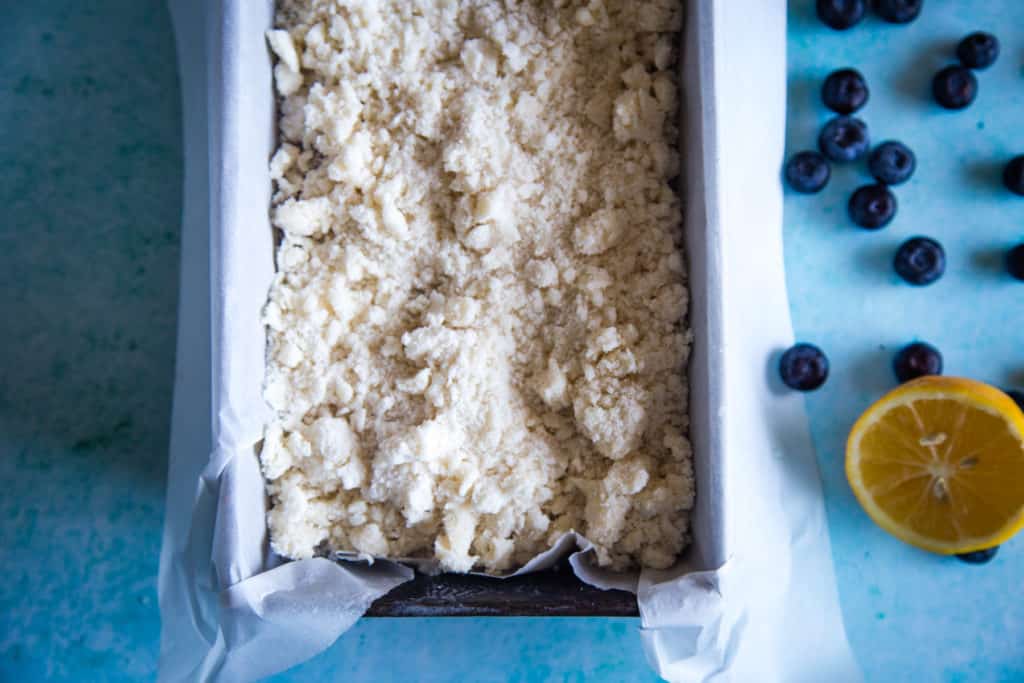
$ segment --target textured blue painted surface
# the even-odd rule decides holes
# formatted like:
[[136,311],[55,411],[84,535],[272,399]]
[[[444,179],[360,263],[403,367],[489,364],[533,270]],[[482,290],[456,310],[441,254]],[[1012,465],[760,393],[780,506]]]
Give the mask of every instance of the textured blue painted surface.
[[[160,0],[51,0],[46,3],[6,3],[0,38],[5,48],[5,68],[0,71],[0,200],[6,211],[0,227],[0,304],[5,316],[0,342],[0,574],[0,680],[148,681],[154,673],[159,628],[155,592],[173,356],[180,190],[180,113],[169,22]],[[888,538],[862,515],[843,481],[840,466],[843,434],[859,410],[891,384],[888,363],[895,346],[919,336],[943,348],[950,371],[1004,383],[1024,384],[1024,352],[1020,352],[1024,290],[1009,283],[999,272],[998,251],[1024,235],[1024,202],[1010,200],[997,188],[998,162],[1010,152],[1024,152],[1019,130],[1024,104],[1024,8],[1011,0],[992,4],[931,0],[921,22],[901,29],[870,21],[846,34],[830,34],[810,19],[811,0],[791,2],[789,149],[809,146],[824,115],[815,92],[829,69],[850,64],[863,69],[874,89],[865,117],[876,136],[902,138],[917,150],[922,165],[914,182],[897,190],[902,209],[894,225],[877,235],[859,232],[845,221],[844,198],[865,176],[862,169],[839,169],[828,191],[815,198],[786,198],[786,257],[798,336],[824,345],[836,371],[826,388],[807,399],[825,480],[844,614],[854,647],[871,681],[1024,681],[1024,541],[1012,542],[988,568],[974,568],[918,553]],[[325,654],[275,680],[560,681],[653,681],[644,663],[634,619],[454,620],[364,620]],[[994,27],[1005,41],[1000,64],[981,75],[981,95],[974,109],[956,115],[938,111],[926,100],[930,72],[949,59],[955,38],[975,27]],[[927,291],[902,287],[888,269],[893,248],[916,232],[938,236],[950,249],[950,275]]]
[[161,524],[174,344],[180,199],[180,105],[168,19],[161,2],[52,0],[45,2],[4,2],[0,31],[4,68],[0,70],[0,327],[0,586],[0,680],[140,680],[152,675],[157,656],[156,573]]
[[[901,207],[890,227],[874,234],[852,226],[846,214],[846,201],[853,188],[870,181],[864,163],[834,169],[833,181],[820,196],[787,195],[785,239],[787,273],[797,337],[819,343],[832,358],[834,374],[825,388],[807,400],[824,483],[842,604],[850,638],[870,681],[904,680],[911,671],[922,681],[1024,681],[1024,538],[1009,542],[990,566],[974,567],[914,550],[887,536],[863,515],[844,480],[842,463],[845,434],[861,410],[894,384],[890,359],[899,346],[920,337],[943,350],[948,374],[968,375],[1006,386],[1024,384],[1024,287],[1003,274],[1001,252],[1024,237],[1024,202],[1003,190],[998,177],[1007,158],[1024,152],[1024,3],[929,0],[919,21],[908,26],[891,26],[872,18],[844,34],[829,31],[813,19],[813,0],[790,2],[788,151],[814,146],[819,126],[828,116],[818,97],[822,80],[833,69],[853,65],[866,75],[872,95],[862,114],[875,140],[902,139],[918,154],[918,172],[908,184],[894,189]],[[933,72],[954,60],[955,45],[961,36],[978,29],[991,30],[1003,40],[1003,55],[995,66],[978,74],[980,94],[973,108],[957,113],[943,111],[929,99]],[[901,283],[890,264],[900,242],[917,233],[932,236],[945,245],[949,259],[947,275],[932,287],[916,289]]]

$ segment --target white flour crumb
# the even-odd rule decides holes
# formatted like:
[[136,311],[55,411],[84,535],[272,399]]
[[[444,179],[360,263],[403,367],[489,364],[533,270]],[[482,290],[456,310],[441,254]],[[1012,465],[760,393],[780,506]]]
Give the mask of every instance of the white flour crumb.
[[688,302],[681,248],[681,206],[668,181],[679,174],[676,80],[671,70],[682,16],[679,0],[281,0],[269,43],[278,58],[274,76],[281,99],[281,145],[270,164],[276,188],[272,221],[283,233],[265,319],[270,339],[265,396],[278,418],[267,430],[261,459],[274,503],[269,518],[273,547],[286,557],[310,557],[318,545],[390,557],[436,557],[446,570],[503,572],[520,566],[571,529],[595,542],[599,564],[616,569],[670,566],[686,542],[693,489],[684,374],[691,339],[684,325]]

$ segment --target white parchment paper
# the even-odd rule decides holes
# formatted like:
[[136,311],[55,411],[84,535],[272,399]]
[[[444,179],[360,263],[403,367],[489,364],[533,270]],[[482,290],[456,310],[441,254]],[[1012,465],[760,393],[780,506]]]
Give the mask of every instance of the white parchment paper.
[[[780,166],[783,145],[785,86],[785,0],[689,0],[685,84],[688,114],[688,224],[692,277],[708,289],[695,298],[693,325],[701,330],[691,372],[699,482],[694,548],[676,570],[616,576],[589,566],[586,540],[570,533],[526,569],[538,569],[569,553],[575,573],[592,585],[636,591],[642,618],[642,643],[655,670],[671,681],[823,681],[859,681],[839,613],[819,481],[800,397],[774,395],[766,381],[768,358],[792,341],[782,264]],[[250,681],[287,669],[326,648],[366,612],[372,601],[413,576],[411,569],[392,562],[282,561],[269,551],[265,521],[266,503],[256,449],[267,414],[260,392],[264,360],[264,331],[258,320],[272,274],[272,236],[266,215],[271,192],[267,171],[274,126],[270,59],[262,38],[273,17],[270,0],[170,0],[178,47],[185,116],[186,185],[182,240],[182,286],[166,519],[160,569],[161,681]]]

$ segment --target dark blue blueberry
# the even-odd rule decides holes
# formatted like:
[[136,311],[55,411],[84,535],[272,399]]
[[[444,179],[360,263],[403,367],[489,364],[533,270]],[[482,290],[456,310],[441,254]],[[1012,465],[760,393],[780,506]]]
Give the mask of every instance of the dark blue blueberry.
[[927,375],[942,375],[943,361],[941,353],[934,347],[924,342],[915,342],[904,347],[894,356],[893,368],[898,381],[902,383]]
[[1003,179],[1005,186],[1012,192],[1019,195],[1024,196],[1024,155],[1013,158],[1004,168]]
[[811,344],[803,343],[798,343],[786,351],[780,359],[779,370],[782,381],[790,388],[799,391],[811,391],[817,389],[826,381],[829,371],[829,361],[821,349]]
[[1012,249],[1008,252],[1006,261],[1008,271],[1015,279],[1024,281],[1024,244],[1020,244]]
[[786,164],[785,175],[788,183],[797,192],[810,194],[818,192],[824,188],[830,179],[831,171],[829,163],[822,155],[814,151],[801,151],[794,155]]
[[965,553],[957,554],[956,557],[965,563],[978,565],[990,562],[998,554],[999,546],[993,546],[993,547],[981,550]]
[[902,143],[894,141],[888,141],[879,145],[871,152],[868,162],[869,171],[875,179],[888,185],[897,185],[906,182],[913,174],[916,168],[916,158],[912,151]]
[[956,52],[958,58],[963,66],[973,69],[984,69],[989,67],[997,60],[1000,51],[999,40],[993,35],[986,32],[975,32],[965,37],[958,45]]
[[864,18],[866,6],[865,0],[816,0],[816,6],[817,14],[820,20],[828,26],[837,30],[845,30],[859,23]]
[[886,21],[892,23],[908,23],[917,18],[921,11],[923,6],[923,0],[875,0],[874,9],[879,16]]
[[1021,410],[1024,410],[1024,392],[1016,390],[1006,390],[1005,392],[1016,404]]
[[894,261],[894,268],[898,275],[909,284],[920,286],[932,284],[944,274],[946,266],[946,258],[944,250],[940,243],[930,238],[924,237],[914,237],[904,242],[897,251]]
[[933,79],[932,88],[935,100],[944,108],[955,110],[966,108],[974,101],[977,95],[978,87],[977,81],[972,71],[964,66],[953,65],[940,70]]
[[836,162],[850,162],[855,161],[865,155],[870,145],[868,130],[866,124],[858,118],[849,116],[837,116],[826,123],[819,136],[819,149],[829,159]]
[[862,108],[869,99],[869,90],[862,74],[853,68],[846,68],[832,72],[826,79],[822,88],[822,98],[826,107],[840,114],[851,114]]
[[854,223],[863,228],[873,230],[882,228],[889,224],[895,215],[897,208],[897,202],[895,197],[888,187],[882,184],[861,186],[854,192],[849,201],[848,206],[849,214]]

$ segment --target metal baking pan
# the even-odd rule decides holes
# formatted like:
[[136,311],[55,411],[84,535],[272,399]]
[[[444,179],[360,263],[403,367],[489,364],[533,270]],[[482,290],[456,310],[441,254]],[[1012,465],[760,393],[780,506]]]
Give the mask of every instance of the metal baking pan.
[[[692,517],[692,543],[681,558],[690,570],[715,569],[725,562],[720,429],[716,429],[722,399],[720,277],[716,196],[713,168],[716,162],[717,129],[712,114],[714,61],[713,0],[681,0],[686,6],[680,58],[683,174],[680,185],[683,201],[691,305],[688,319],[695,339],[689,369],[690,403],[690,435],[693,445],[697,497]],[[458,575],[419,576],[374,603],[367,616],[637,616],[637,597],[625,591],[596,589],[579,581],[565,565],[510,580]],[[250,73],[240,80],[251,84],[249,92],[225,94],[244,99],[260,119],[274,122],[275,93],[271,75],[271,58],[268,50],[263,64],[242,65]],[[273,13],[271,0],[227,4],[235,11],[250,15],[236,17],[240,26],[271,28]],[[252,140],[246,157],[269,159],[275,150],[274,129],[263,138]],[[273,231],[267,216],[252,229]],[[236,165],[240,160],[224,159],[224,166]],[[269,171],[265,190],[259,196],[269,196]]]

